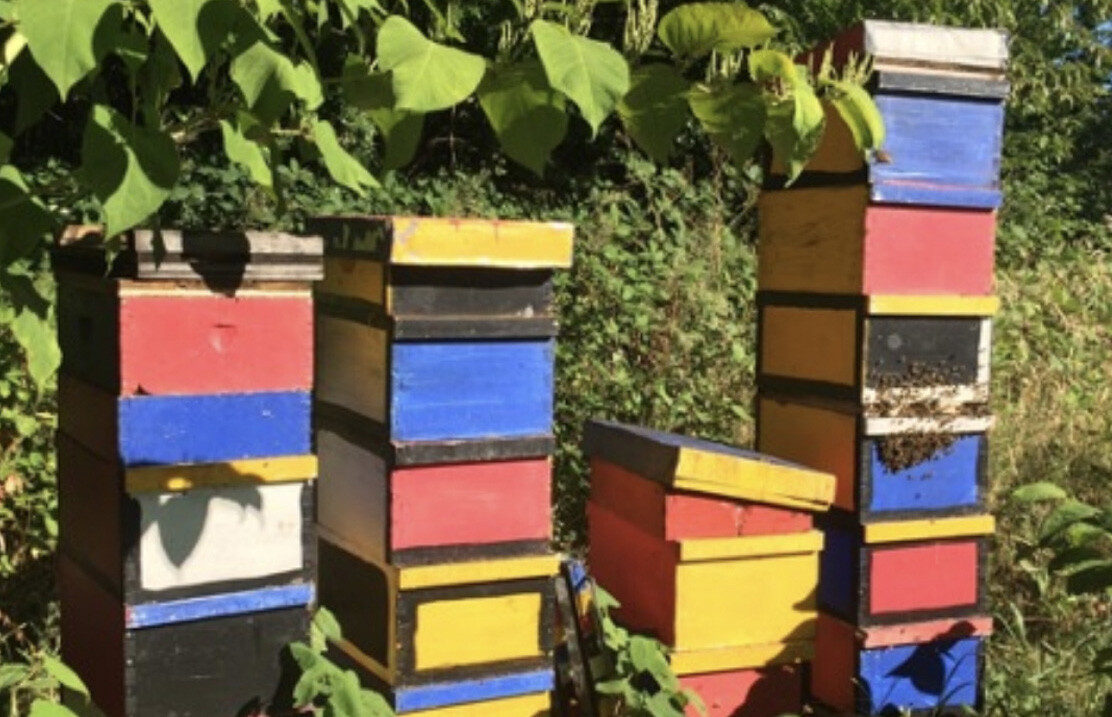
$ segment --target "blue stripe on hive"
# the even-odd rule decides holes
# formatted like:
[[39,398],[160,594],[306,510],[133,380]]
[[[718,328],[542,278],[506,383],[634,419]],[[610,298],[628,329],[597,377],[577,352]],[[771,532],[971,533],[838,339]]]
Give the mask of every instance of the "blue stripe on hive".
[[179,396],[140,396],[119,399],[119,450],[125,465],[160,465],[182,463],[203,463],[252,458],[299,455],[311,452],[310,443],[311,402],[309,392],[262,392],[244,394]]
[[1001,200],[999,175],[1000,171],[1004,110],[1002,102],[951,98],[880,94],[875,99],[886,125],[885,150],[891,161],[872,163],[870,171],[874,201],[967,207],[997,208]]
[[156,603],[126,606],[126,627],[133,629],[178,623],[292,607],[307,606],[314,600],[314,586],[310,584],[295,585],[267,588]]
[[479,679],[402,688],[395,690],[395,708],[398,714],[460,704],[492,700],[549,691],[554,688],[554,672],[550,669],[540,670]]
[[391,388],[392,438],[399,441],[447,440],[544,434],[551,432],[554,377],[554,340],[537,341],[423,342],[394,344]]
[[877,440],[867,441],[869,467],[868,474],[870,496],[868,511],[876,513],[891,511],[936,511],[979,506],[981,500],[979,478],[983,466],[981,458],[986,438],[980,434],[961,436],[951,445],[941,450],[926,460],[905,469],[891,471],[880,458]]
[[861,654],[858,701],[858,713],[869,715],[894,713],[900,710],[923,710],[966,705],[972,707],[976,706],[980,687],[980,654],[983,638],[974,637],[962,639],[933,641],[923,644],[888,647],[865,650]]

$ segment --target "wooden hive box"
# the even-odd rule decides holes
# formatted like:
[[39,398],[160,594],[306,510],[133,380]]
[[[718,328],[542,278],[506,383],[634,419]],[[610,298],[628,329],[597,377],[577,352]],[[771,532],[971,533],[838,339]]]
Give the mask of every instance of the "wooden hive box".
[[950,617],[964,617],[985,613],[985,569],[989,539],[996,523],[991,515],[984,515],[860,525],[851,514],[830,513],[819,522],[826,538],[819,581],[818,604],[822,610],[860,627]]
[[988,441],[986,433],[993,423],[991,416],[940,414],[923,418],[895,418],[865,417],[860,407],[842,402],[819,401],[763,395],[758,398],[757,446],[760,451],[836,475],[835,507],[855,513],[861,522],[870,522],[983,513],[986,499]]
[[[535,445],[523,455],[514,456],[510,450],[530,448],[530,443],[487,445],[482,455],[468,456],[457,449],[483,447],[468,443],[444,446],[439,456],[444,462],[410,464],[401,459],[385,442],[365,437],[358,429],[318,419],[316,443],[321,460],[321,475],[328,477],[319,489],[317,521],[323,528],[365,554],[398,566],[547,553],[551,535],[551,460],[544,449],[537,455]],[[422,449],[427,454],[433,447],[423,443]]]
[[[361,666],[361,671],[390,687],[394,700],[413,710],[415,705],[407,700],[408,690],[448,689],[445,685],[477,680],[510,680],[514,675],[544,673],[546,685],[527,692],[546,691],[552,684],[551,651],[553,646],[554,590],[552,577],[557,569],[557,556],[549,555],[400,567],[383,563],[338,540],[322,528],[319,549],[320,602],[337,616],[345,631],[343,641],[336,647]],[[513,695],[488,693],[488,698]]]
[[94,702],[108,717],[148,717],[171,714],[186,717],[244,714],[264,706],[288,707],[297,671],[285,653],[289,642],[305,639],[309,629],[308,597],[298,607],[257,601],[250,595],[233,615],[210,610],[206,600],[185,600],[136,613],[63,554],[59,556],[59,592],[61,603],[62,659],[82,676]]
[[762,191],[760,199],[758,286],[761,291],[828,294],[989,296],[995,291],[993,281],[996,216],[994,210],[872,203],[865,184]]
[[184,599],[229,594],[226,609],[233,609],[243,591],[252,591],[262,598],[308,603],[311,598],[315,544],[313,492],[317,458],[310,456],[200,464],[124,468],[120,463],[95,454],[64,433],[57,434],[61,551],[100,580],[108,591],[130,608]]
[[823,538],[819,531],[773,535],[667,541],[650,535],[636,525],[595,504],[588,503],[591,573],[623,606],[614,613],[621,622],[632,629],[653,634],[673,650],[672,663],[678,674],[704,673],[768,665],[810,657],[814,629],[819,554]]
[[999,303],[994,297],[828,296],[763,292],[758,296],[759,318],[758,385],[761,391],[812,396],[865,403],[873,415],[923,414],[923,409],[935,411],[988,401],[991,340],[991,317]]
[[967,709],[979,712],[982,706],[983,688],[984,642],[992,630],[992,618],[976,616],[964,619],[948,619],[859,629],[828,615],[820,614],[816,639],[816,656],[811,673],[811,693],[813,698],[841,713],[852,713],[869,717],[899,713],[917,715],[968,714]]
[[318,286],[317,397],[324,410],[343,411],[372,423],[377,436],[395,443],[404,443],[549,436],[551,432],[555,332],[551,280],[553,269],[571,265],[572,226],[565,224],[392,217],[342,217],[318,219],[313,225],[325,236],[328,262],[325,280]]
[[[821,471],[773,457],[710,441],[616,422],[591,420],[584,428],[583,452],[597,462],[611,465],[664,487],[664,492],[648,490],[647,495],[652,502],[648,509],[657,511],[670,510],[662,497],[676,491],[805,511],[822,511],[828,508],[833,497],[834,481],[832,476]],[[727,528],[721,536],[736,534],[736,528]],[[617,474],[618,481],[628,477]]]
[[[941,27],[868,20],[803,59],[814,68],[820,64],[825,50],[832,45],[834,64],[842,67],[850,54],[873,56],[876,72],[871,91],[887,129],[883,153],[865,160],[854,146],[850,132],[834,111],[828,111],[828,131],[807,172],[793,186],[800,187],[863,183],[869,186],[869,199],[878,203],[996,209],[1001,203],[1000,178],[1004,102],[1009,88],[1004,76],[1007,57],[1006,35],[1000,31]],[[772,177],[771,187],[783,186],[783,178]]]

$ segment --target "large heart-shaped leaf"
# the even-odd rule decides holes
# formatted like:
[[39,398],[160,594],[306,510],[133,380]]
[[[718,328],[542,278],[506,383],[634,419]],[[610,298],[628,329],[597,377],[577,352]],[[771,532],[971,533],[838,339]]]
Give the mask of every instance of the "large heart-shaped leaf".
[[158,210],[169,195],[178,178],[179,160],[172,137],[160,131],[134,126],[111,108],[95,104],[85,131],[82,148],[81,177],[101,202],[105,213],[105,234],[111,236],[136,226]]
[[657,63],[643,66],[634,71],[631,78],[631,88],[618,105],[618,112],[627,131],[640,148],[659,164],[667,161],[676,137],[690,118],[686,94],[691,85],[673,65]]
[[36,61],[57,88],[61,97],[66,98],[71,87],[94,69],[110,48],[96,41],[97,30],[105,15],[115,4],[110,0],[21,0],[16,7],[20,32],[27,40],[28,46]]
[[392,85],[399,109],[421,112],[431,112],[446,109],[464,101],[477,87],[485,74],[486,64],[482,57],[434,42],[425,37],[412,23],[400,16],[391,15],[382,25],[378,32],[376,45],[378,62],[382,70],[392,73]]
[[217,50],[232,22],[234,9],[223,0],[148,0],[155,21],[195,81],[204,66]]
[[595,134],[602,122],[615,108],[630,87],[630,71],[625,59],[609,44],[573,34],[565,27],[548,21],[536,20],[530,25],[536,48],[550,85],[566,95],[575,103]]
[[773,37],[776,31],[763,14],[741,3],[713,2],[684,4],[670,11],[661,20],[657,30],[660,40],[676,55],[686,61],[701,58],[714,51],[727,52],[759,46]]
[[262,101],[273,105],[276,98],[282,98],[277,107],[257,114],[273,119],[282,113],[294,97],[302,100],[308,109],[316,109],[323,101],[323,94],[319,79],[311,66],[303,62],[295,65],[286,55],[274,49],[262,40],[258,40],[238,55],[231,64],[230,75],[241,91],[250,107],[255,108]]
[[512,66],[496,68],[490,72],[478,90],[479,102],[507,156],[541,176],[552,152],[566,136],[567,118],[564,96],[549,86],[543,67],[535,59]]
[[689,104],[694,114],[714,142],[728,153],[735,164],[740,166],[750,159],[762,139],[767,116],[767,109],[759,89],[753,85],[740,85],[696,86],[688,95]]
[[52,215],[29,191],[24,179],[15,167],[8,165],[0,168],[0,267],[4,267],[31,252],[44,236],[50,233],[54,225]]
[[424,125],[424,114],[397,109],[391,79],[388,73],[371,72],[357,57],[345,65],[342,81],[345,97],[353,106],[366,111],[384,139],[385,147],[383,167],[388,170],[396,169],[408,164],[416,153]]

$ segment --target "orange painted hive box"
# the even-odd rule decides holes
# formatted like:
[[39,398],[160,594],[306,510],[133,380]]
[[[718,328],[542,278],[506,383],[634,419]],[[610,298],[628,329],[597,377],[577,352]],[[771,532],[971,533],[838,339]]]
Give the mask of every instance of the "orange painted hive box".
[[615,616],[632,629],[653,634],[674,649],[673,668],[681,675],[709,674],[808,659],[813,638],[821,532],[811,530],[810,511],[825,510],[833,496],[833,476],[719,444],[616,423],[592,422],[586,429],[585,447],[592,460],[592,498],[588,507],[591,571],[600,584],[623,604]]

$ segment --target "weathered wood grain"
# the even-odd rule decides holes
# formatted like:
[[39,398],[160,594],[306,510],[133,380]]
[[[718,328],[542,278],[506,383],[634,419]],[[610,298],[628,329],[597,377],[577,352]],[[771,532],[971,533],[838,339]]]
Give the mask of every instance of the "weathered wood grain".
[[707,495],[752,501],[797,509],[816,511],[826,510],[833,496],[834,482],[830,475],[766,455],[700,439],[609,421],[589,421],[584,430],[583,449],[589,457],[601,459],[648,479],[676,489]]
[[161,230],[133,230],[111,240],[113,251],[110,256],[100,227],[70,227],[65,231],[53,256],[55,272],[74,272],[97,276],[146,280],[198,281],[217,291],[235,292],[244,282],[269,281],[311,282],[322,278],[323,240],[314,236],[297,236],[274,232],[217,232]]
[[[910,403],[914,413],[921,413],[920,403],[941,411],[959,409],[965,404],[985,403],[988,397],[991,347],[991,319],[981,316],[932,315],[927,304],[923,313],[889,315],[874,310],[883,306],[872,298],[867,304],[858,298],[765,292],[758,294],[759,316],[758,386],[763,390],[782,394],[813,395],[868,404],[889,414]],[[893,298],[893,309],[907,308],[911,297]],[[980,309],[981,302],[973,300],[972,306]]]
[[402,265],[535,269],[568,267],[571,263],[574,229],[570,224],[557,222],[545,223],[455,218],[338,216],[316,218],[309,222],[310,230],[323,236],[329,256],[354,256]]
[[[983,511],[987,482],[988,420],[938,416],[901,422],[869,419],[861,408],[844,403],[818,402],[764,395],[758,398],[757,446],[760,451],[829,472],[837,477],[834,507],[855,512],[865,522],[975,513]],[[881,457],[881,446],[889,439],[899,440],[898,432],[919,431],[950,438],[953,442],[905,467],[891,468]]]
[[189,717],[237,714],[252,706],[288,707],[295,671],[285,651],[290,641],[307,639],[310,615],[304,606],[130,630],[124,626],[125,607],[62,555],[59,561],[59,590],[61,599],[63,659],[81,675],[91,691],[93,700],[109,717],[143,717],[174,714]]
[[693,540],[673,542],[658,539],[592,502],[588,506],[592,575],[623,604],[615,615],[632,629],[651,632],[680,655],[684,652],[757,645],[781,645],[813,636],[818,552],[822,546],[817,534],[785,535]]
[[834,186],[791,190],[769,190],[761,193],[758,285],[761,290],[789,292],[856,294],[989,296],[993,291],[995,216],[994,211],[870,204],[866,186]]
[[183,492],[163,491],[126,495],[122,467],[89,451],[63,433],[58,434],[58,456],[61,549],[102,580],[122,602],[129,605],[300,583],[311,582],[314,535],[313,485],[302,483],[216,485]]
[[811,670],[811,695],[827,707],[870,717],[902,711],[918,714],[940,709],[979,708],[982,698],[984,623],[991,627],[991,620],[984,618],[906,624],[901,626],[909,640],[874,646],[867,645],[874,628],[861,631],[831,616],[820,614],[816,639],[816,657]]
[[508,672],[536,670],[549,663],[553,643],[552,626],[554,603],[552,575],[555,571],[555,558],[514,559],[403,568],[370,562],[336,544],[335,537],[323,530],[319,546],[321,603],[331,610],[345,627],[341,650],[383,680],[394,687],[502,675]]
[[317,446],[327,480],[318,487],[318,520],[327,530],[359,548],[360,552],[399,565],[466,558],[499,557],[518,552],[544,554],[551,532],[551,463],[545,458],[403,467],[393,465],[372,446],[363,446],[322,427],[317,434]]

